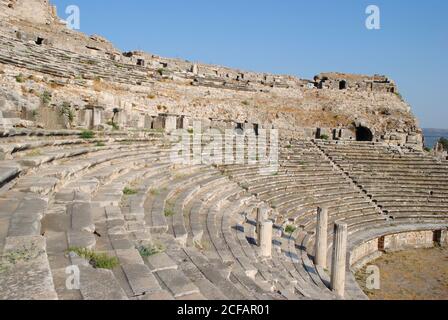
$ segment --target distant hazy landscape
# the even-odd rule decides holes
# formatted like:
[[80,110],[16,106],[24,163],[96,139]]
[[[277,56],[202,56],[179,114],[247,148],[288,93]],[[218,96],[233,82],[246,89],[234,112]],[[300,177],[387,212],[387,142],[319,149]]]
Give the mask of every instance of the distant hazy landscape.
[[448,139],[448,130],[446,129],[423,129],[423,131],[425,139],[425,146],[430,147],[428,148],[433,148],[436,142],[442,137],[444,137]]

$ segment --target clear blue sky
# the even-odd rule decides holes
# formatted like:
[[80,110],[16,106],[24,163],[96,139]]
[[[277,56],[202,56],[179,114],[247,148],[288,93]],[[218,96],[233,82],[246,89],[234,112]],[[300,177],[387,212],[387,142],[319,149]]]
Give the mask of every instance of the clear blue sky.
[[[104,0],[51,0],[53,4],[57,5],[59,16],[64,19],[66,5],[77,4],[81,11],[81,31],[90,34],[97,33],[111,40],[121,50],[143,50],[163,56],[183,58],[192,61],[217,64],[249,70],[294,75],[305,78],[311,78],[320,72],[335,71],[368,74],[386,74],[396,81],[403,96],[411,105],[422,126],[448,129],[448,24],[448,1],[444,0],[321,0],[317,1],[291,0],[147,0],[108,1]],[[365,25],[365,8],[371,4],[379,6],[381,13],[381,30],[366,30]]]

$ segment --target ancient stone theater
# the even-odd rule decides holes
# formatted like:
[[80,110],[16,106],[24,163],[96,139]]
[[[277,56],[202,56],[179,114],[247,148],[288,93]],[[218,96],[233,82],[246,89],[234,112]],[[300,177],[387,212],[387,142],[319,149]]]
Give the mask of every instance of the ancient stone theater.
[[425,152],[420,125],[392,79],[384,75],[357,75],[333,72],[319,73],[312,79],[253,72],[159,56],[144,51],[121,52],[105,38],[68,29],[47,0],[0,0],[0,299],[89,300],[103,299],[160,300],[177,299],[234,300],[369,299],[355,278],[356,272],[387,251],[447,246],[448,210],[448,164],[446,155]]

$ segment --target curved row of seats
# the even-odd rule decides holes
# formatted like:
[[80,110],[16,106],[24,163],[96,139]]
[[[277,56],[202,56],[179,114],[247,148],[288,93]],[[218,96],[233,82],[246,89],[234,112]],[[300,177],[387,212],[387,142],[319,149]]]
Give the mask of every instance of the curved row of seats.
[[[346,154],[334,154],[325,149],[338,143],[321,141],[292,141],[289,145],[284,143],[281,152],[279,171],[269,176],[260,175],[260,166],[223,166],[223,172],[246,189],[260,200],[269,204],[273,211],[272,220],[285,232],[289,226],[293,226],[292,230],[297,229],[291,235],[294,244],[290,247],[297,250],[305,262],[305,269],[313,270],[315,280],[319,279],[327,288],[329,284],[329,273],[314,266],[312,259],[314,254],[314,236],[316,225],[316,208],[324,206],[328,208],[330,225],[337,221],[343,221],[348,224],[349,238],[358,239],[357,244],[363,239],[367,239],[371,230],[388,230],[392,228],[417,230],[429,225],[435,228],[447,227],[445,186],[442,181],[448,172],[446,163],[439,163],[420,154],[411,154],[382,145],[358,143],[347,143],[344,150],[355,157],[359,148],[362,153],[347,164]],[[366,184],[359,184],[360,177],[354,174],[353,168],[361,168],[366,172],[365,179],[373,179],[384,171],[390,175],[398,171],[397,167],[402,169],[403,177],[397,187],[397,179],[401,178],[399,174],[392,180],[383,179],[395,193],[389,194],[389,200],[383,203],[382,198],[374,196]],[[348,273],[347,297],[364,298],[352,275]],[[332,241],[333,231],[330,226],[328,234],[329,241],[327,270],[331,264]],[[392,173],[387,172],[388,166],[375,166],[367,170],[367,166],[372,164],[373,159],[377,159],[382,156],[381,164],[388,163]],[[419,179],[417,184],[412,175],[414,167],[418,168]],[[383,185],[378,185],[377,189],[387,195],[388,188]],[[415,199],[416,194],[425,194],[426,190],[430,190],[431,197],[423,196]],[[405,166],[399,162],[404,158],[408,160]],[[414,201],[425,200],[417,206]],[[410,195],[406,193],[410,188],[414,192]],[[293,251],[285,250],[285,254],[289,254]],[[429,178],[423,179],[424,174]],[[382,151],[389,150],[389,154]]]
[[448,163],[437,160],[420,152],[398,152],[387,145],[379,144],[372,144],[364,145],[360,144],[352,145],[341,143],[320,142],[318,146],[338,165],[377,203],[381,205],[382,209],[394,218],[433,216],[445,220],[448,216],[448,208],[447,204],[448,188],[446,183],[448,176]]
[[[341,163],[319,142],[295,140],[281,143],[278,171],[263,171],[263,165],[207,165],[177,164],[173,162],[169,140],[160,134],[150,133],[139,136],[118,132],[100,135],[91,140],[81,139],[78,131],[61,135],[56,132],[42,131],[39,135],[16,132],[2,138],[0,145],[5,160],[0,161],[0,168],[5,164],[17,164],[19,172],[4,182],[0,196],[0,251],[4,257],[25,251],[31,255],[16,265],[7,265],[0,280],[0,298],[83,299],[337,299],[330,289],[329,269],[331,258],[333,229],[329,228],[328,267],[324,268],[313,265],[314,233],[316,225],[316,207],[328,206],[330,224],[337,220],[348,222],[351,245],[358,244],[376,231],[446,225],[446,217],[441,214],[428,214],[424,211],[403,215],[392,214],[386,205],[405,206],[411,199],[403,194],[397,198],[400,202],[373,197],[347,168],[357,163]],[[274,220],[272,259],[263,258],[256,241],[257,210],[260,206],[269,208],[269,219]],[[119,264],[111,270],[98,268],[69,248],[84,248],[116,258]],[[409,155],[413,162],[422,161],[427,173],[433,169],[441,176],[446,165]],[[67,288],[67,271],[74,265],[78,266],[80,273],[79,287]],[[366,298],[349,273],[346,298]],[[447,203],[443,193],[435,195],[443,186],[433,191],[432,203]],[[416,193],[424,179],[414,186]],[[396,158],[383,154],[385,161]]]
[[[161,76],[156,68],[151,68],[119,62],[107,58],[90,56],[56,48],[49,46],[39,45],[8,37],[0,36],[0,63],[28,69],[37,72],[64,79],[71,79],[81,86],[85,85],[85,80],[92,80],[100,78],[104,80],[117,83],[137,85],[150,86],[156,78]],[[180,71],[171,71],[175,76],[181,78],[188,80],[193,80],[191,85],[247,91],[256,91],[247,82],[228,79],[224,81],[224,79],[211,76],[202,77],[198,77],[186,72]],[[284,87],[288,87],[285,83],[266,83],[265,85]],[[166,69],[165,73],[170,71]]]
[[[8,216],[2,223],[2,248],[5,253],[14,252],[9,242],[18,238],[40,243],[39,249],[46,262],[40,265],[45,277],[25,279],[28,284],[37,290],[17,290],[20,272],[13,268],[0,284],[3,298],[116,299],[254,299],[285,299],[318,296],[317,289],[308,289],[306,281],[293,280],[296,275],[288,265],[290,258],[272,265],[258,258],[258,247],[249,241],[238,224],[252,213],[258,202],[237,184],[233,183],[218,170],[209,166],[181,166],[172,164],[167,146],[162,137],[153,135],[147,138],[105,137],[102,141],[77,139],[76,134],[62,139],[58,136],[42,135],[39,140],[25,136],[16,142],[12,137],[1,141],[9,161],[22,161],[23,170],[5,189],[2,195],[2,218]],[[93,268],[87,260],[66,251],[75,247],[90,249],[117,257],[120,265],[111,271]],[[67,268],[76,264],[81,270],[80,289],[70,290],[66,287]],[[150,247],[155,246],[163,248],[161,252],[144,258],[137,249],[143,246]],[[32,260],[22,266],[32,270]],[[132,194],[126,194],[125,188],[132,189]],[[78,144],[83,152],[76,151]],[[40,161],[28,161],[36,157]]]

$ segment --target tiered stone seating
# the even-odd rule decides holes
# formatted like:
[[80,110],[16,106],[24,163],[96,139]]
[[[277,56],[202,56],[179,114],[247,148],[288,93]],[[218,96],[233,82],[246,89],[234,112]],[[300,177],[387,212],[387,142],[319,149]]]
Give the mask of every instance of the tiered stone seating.
[[[124,158],[126,163],[138,156],[142,157],[152,153],[148,146],[160,138],[149,137],[138,143],[138,139],[130,145],[124,137],[117,139],[111,137],[103,139],[104,147],[96,146],[97,140],[85,141],[72,137],[69,143],[47,132],[37,141],[28,136],[21,136],[20,144],[10,137],[2,139],[1,144],[12,160],[2,161],[10,163],[18,162],[27,157],[33,157],[36,153],[23,157],[24,152],[39,150],[39,157],[48,157],[45,161],[22,163],[20,172],[7,188],[3,188],[1,196],[1,219],[2,231],[0,235],[0,240],[4,254],[12,250],[8,245],[18,239],[23,239],[24,244],[28,240],[39,244],[39,259],[49,256],[50,263],[45,271],[52,275],[48,267],[52,267],[52,234],[53,230],[59,231],[66,226],[68,233],[61,238],[57,238],[53,245],[60,247],[62,242],[68,243],[73,246],[92,247],[95,243],[95,239],[92,233],[95,229],[92,213],[92,207],[88,192],[95,184],[85,184],[83,180],[78,184],[69,181],[81,175],[92,168],[104,167],[112,161]],[[23,295],[23,298],[35,298],[51,296],[56,297],[56,292],[49,289],[53,286],[53,278],[43,277],[48,280],[44,285],[33,278],[26,285],[39,287],[47,292],[36,292],[28,290],[18,294],[20,286],[17,278],[20,271],[19,265],[8,266],[8,274],[4,278],[5,282],[2,287],[5,297],[13,297]],[[72,153],[72,143],[78,143],[85,146],[86,151]],[[43,233],[46,237],[43,242],[38,239]],[[26,255],[31,249],[26,248],[22,254]],[[60,188],[67,188],[59,192]],[[30,258],[24,258],[25,262]],[[60,204],[69,201],[64,205]],[[42,263],[42,268],[46,265]]]
[[[280,164],[278,172],[274,172],[269,175],[260,175],[260,165],[246,166],[226,166],[222,168],[224,173],[239,184],[260,201],[268,203],[274,213],[269,217],[275,221],[278,234],[273,238],[278,250],[278,256],[285,268],[285,274],[290,274],[294,270],[293,278],[301,281],[295,280],[297,290],[307,297],[316,298],[332,298],[329,289],[329,278],[324,270],[320,270],[314,266],[312,259],[314,253],[313,236],[316,221],[315,214],[317,206],[329,206],[330,218],[330,223],[339,220],[346,220],[351,226],[355,226],[357,220],[385,221],[386,219],[371,200],[339,169],[327,158],[321,152],[313,143],[305,141],[293,141],[290,145],[286,143],[281,150]],[[250,225],[255,223],[256,218],[252,215],[252,220],[246,223],[241,227],[254,235],[254,227]],[[297,231],[289,234],[285,231],[288,226],[293,226]]]
[[355,182],[381,207],[383,211],[394,219],[437,220],[444,220],[448,218],[448,208],[446,200],[448,193],[448,187],[445,183],[448,177],[448,164],[437,160],[418,152],[408,152],[376,143],[362,143],[352,144],[322,142],[318,143],[322,149],[342,170],[346,171]]
[[[38,281],[30,281],[26,284],[36,289],[21,293],[26,298],[93,299],[215,299],[292,298],[295,292],[281,295],[273,291],[275,279],[266,275],[256,277],[262,265],[252,266],[257,249],[250,246],[245,237],[237,236],[234,223],[241,218],[240,212],[246,210],[244,190],[221,175],[220,171],[208,166],[173,166],[162,137],[156,135],[140,138],[121,136],[99,137],[92,140],[79,139],[76,132],[63,137],[46,133],[37,140],[31,135],[21,135],[18,141],[13,133],[1,140],[2,149],[8,159],[2,162],[19,162],[22,170],[5,188],[1,200],[1,246],[6,254],[10,249],[9,243],[15,239],[40,237],[40,256],[35,258],[46,275]],[[92,268],[88,261],[66,251],[75,247],[90,249],[118,258],[120,266],[111,271]],[[21,269],[13,267],[2,285],[3,298],[20,297],[21,287],[18,278]],[[66,268],[72,265],[80,265],[81,277],[79,290],[66,289]],[[147,257],[140,256],[139,247],[163,246],[163,252]],[[134,194],[123,194],[126,187],[135,190]],[[284,277],[283,283],[287,287],[288,279]],[[30,161],[36,156],[40,161]]]
[[[351,161],[332,153],[339,145],[301,140],[282,143],[278,171],[262,175],[263,164],[221,166],[176,164],[172,162],[168,140],[162,134],[148,133],[138,137],[119,132],[100,135],[91,140],[79,139],[79,132],[61,133],[42,131],[39,135],[15,131],[0,139],[0,147],[4,156],[0,168],[17,166],[17,171],[5,180],[0,195],[0,252],[4,258],[21,251],[27,258],[14,265],[1,263],[0,298],[92,299],[336,299],[331,289],[328,269],[313,264],[317,206],[328,206],[330,225],[338,219],[348,223],[352,246],[379,230],[406,228],[400,219],[417,219],[427,227],[445,219],[443,206],[446,202],[443,184],[438,187],[425,177],[417,178],[420,169],[428,176],[443,178],[446,166],[415,154],[403,155],[397,161],[386,158],[388,148],[378,145],[372,155],[383,154],[382,163],[387,162],[386,175],[409,170],[410,175],[398,174],[393,178],[401,179],[403,189],[394,189],[385,182],[385,189],[389,188],[401,203],[393,203],[386,192],[380,193],[382,180],[371,174],[354,176],[358,171],[362,173],[376,162],[358,159]],[[274,221],[272,259],[264,258],[257,239],[257,209],[264,206],[269,211],[268,218]],[[110,270],[96,268],[88,261],[72,252],[69,248],[85,248],[117,258],[118,266]],[[436,215],[405,209],[402,214],[400,208],[427,200],[430,195],[421,190],[422,185],[433,192],[431,200],[439,210]],[[79,288],[67,289],[67,268],[73,265],[79,266],[81,275]],[[346,298],[365,298],[352,278],[347,276]],[[376,194],[365,188],[370,182],[378,184]],[[329,257],[332,249],[332,231],[329,227]],[[413,189],[417,197],[411,197],[402,190]],[[20,280],[28,269],[33,271],[26,276],[26,284]],[[363,148],[363,144],[355,144],[347,149]],[[27,244],[23,249],[18,243]]]
[[[239,81],[221,78],[216,78],[212,76],[193,76],[185,71],[163,70],[166,75],[161,76],[158,69],[118,62],[108,58],[87,56],[70,51],[59,49],[49,46],[42,46],[17,39],[0,36],[0,63],[21,67],[41,73],[61,78],[77,79],[73,81],[82,86],[85,80],[101,79],[118,83],[148,86],[152,84],[155,80],[163,77],[172,76],[190,81],[192,85],[234,90],[241,91],[258,91],[246,81]],[[288,86],[279,84],[275,86],[282,87]]]
[[[31,43],[27,43],[20,40],[0,36],[0,62],[6,64],[22,67],[42,73],[58,77],[75,79],[81,76],[83,80],[90,79],[94,79],[100,77],[105,80],[129,84],[147,85],[151,83],[148,77],[148,70],[137,66],[115,62],[111,60],[97,57],[89,57],[69,51],[54,48],[47,46],[41,46]],[[82,79],[78,82],[82,85]]]

